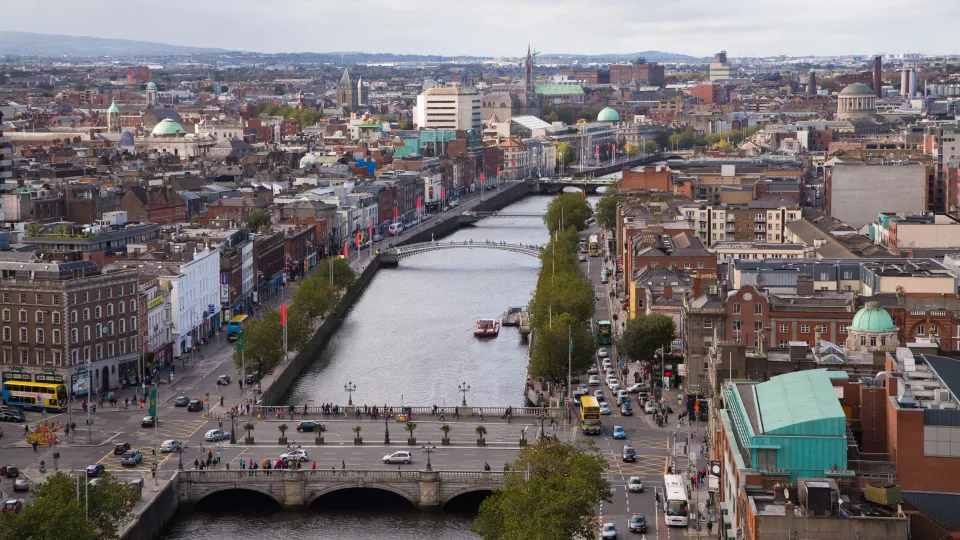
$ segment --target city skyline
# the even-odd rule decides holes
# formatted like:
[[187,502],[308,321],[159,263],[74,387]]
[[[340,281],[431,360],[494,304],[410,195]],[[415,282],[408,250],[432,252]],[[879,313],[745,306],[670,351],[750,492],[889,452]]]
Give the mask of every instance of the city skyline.
[[[158,42],[176,45],[268,53],[325,52],[342,51],[453,56],[518,57],[529,43],[544,54],[624,54],[648,49],[705,58],[723,49],[733,57],[766,56],[832,56],[895,53],[956,54],[956,47],[949,51],[939,37],[950,29],[949,22],[960,16],[960,5],[924,0],[915,2],[910,12],[903,13],[899,2],[884,0],[839,3],[826,0],[811,0],[803,11],[785,13],[782,7],[753,0],[734,0],[722,5],[700,0],[690,0],[678,6],[647,1],[600,0],[590,3],[588,25],[577,13],[584,10],[584,2],[572,0],[548,3],[541,0],[492,0],[483,4],[442,5],[430,0],[414,0],[399,7],[384,0],[370,0],[362,11],[343,3],[304,4],[295,0],[277,0],[266,13],[257,9],[263,4],[242,0],[232,2],[229,11],[216,4],[198,4],[175,0],[164,5],[172,13],[191,13],[171,24],[149,26],[124,24],[130,3],[108,0],[94,6],[50,0],[50,17],[37,18],[31,4],[11,5],[6,10],[10,20],[18,20],[18,31]],[[461,18],[466,24],[451,24],[451,18]],[[477,35],[477,40],[463,40],[463,35]],[[787,27],[781,23],[787,16],[792,23]],[[927,17],[935,8],[939,17]],[[291,32],[291,23],[302,30]]]

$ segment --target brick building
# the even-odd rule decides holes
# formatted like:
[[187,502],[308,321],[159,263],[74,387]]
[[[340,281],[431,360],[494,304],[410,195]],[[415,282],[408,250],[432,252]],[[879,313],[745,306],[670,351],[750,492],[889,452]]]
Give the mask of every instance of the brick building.
[[625,86],[635,82],[640,85],[659,86],[664,86],[664,67],[655,63],[644,63],[640,64],[611,64],[609,67],[609,80],[610,84]]
[[718,84],[706,83],[698,85],[691,90],[691,95],[699,99],[701,103],[708,104],[716,104],[723,103],[724,101],[723,87]]

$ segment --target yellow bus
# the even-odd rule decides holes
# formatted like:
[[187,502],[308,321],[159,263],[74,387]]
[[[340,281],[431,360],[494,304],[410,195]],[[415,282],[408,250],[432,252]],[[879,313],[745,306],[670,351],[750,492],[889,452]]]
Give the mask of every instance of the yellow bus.
[[2,394],[3,402],[8,405],[18,406],[28,410],[62,411],[66,409],[68,401],[65,385],[61,383],[48,383],[17,380],[8,380],[3,382]]
[[599,402],[594,396],[585,395],[580,397],[581,411],[581,428],[584,433],[590,435],[597,435],[601,434],[601,416]]
[[595,257],[599,256],[600,252],[600,246],[599,239],[598,235],[590,235],[588,242],[588,251],[590,256]]
[[227,326],[228,334],[228,341],[230,342],[234,341],[243,328],[243,324],[248,317],[249,316],[244,314],[242,315],[238,315],[234,317],[229,321]]

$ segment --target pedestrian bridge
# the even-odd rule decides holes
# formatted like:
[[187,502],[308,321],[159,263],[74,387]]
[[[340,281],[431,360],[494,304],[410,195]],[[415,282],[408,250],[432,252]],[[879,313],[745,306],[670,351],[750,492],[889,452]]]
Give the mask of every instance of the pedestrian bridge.
[[211,470],[179,471],[176,476],[180,503],[196,504],[205,498],[227,490],[249,490],[269,496],[285,509],[301,509],[309,506],[322,496],[344,489],[376,489],[388,491],[401,496],[418,508],[426,509],[442,507],[459,496],[479,492],[491,492],[501,486],[507,474],[520,474],[514,472],[407,470],[263,470]]
[[458,249],[488,249],[518,253],[535,257],[539,257],[543,246],[505,243],[486,241],[463,241],[461,242],[429,242],[410,244],[393,248],[385,251],[385,255],[394,258],[398,261],[403,258],[435,251]]

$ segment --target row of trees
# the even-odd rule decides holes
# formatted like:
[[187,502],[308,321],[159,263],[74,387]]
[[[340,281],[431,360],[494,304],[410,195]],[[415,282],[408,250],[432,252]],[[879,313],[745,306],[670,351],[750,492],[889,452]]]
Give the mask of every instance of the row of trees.
[[[102,483],[97,486],[83,486],[78,490],[78,480],[61,473],[51,475],[35,488],[35,498],[32,504],[25,506],[19,514],[4,512],[0,518],[0,540],[113,540],[119,538],[118,529],[130,515],[137,496],[134,486],[119,481],[107,472],[100,472]],[[87,478],[79,478],[79,482],[86,482]],[[89,492],[89,508],[86,498]]]
[[529,308],[535,332],[535,338],[530,357],[530,375],[555,382],[565,381],[568,373],[568,355],[571,368],[575,374],[585,371],[592,361],[595,344],[588,325],[594,311],[594,294],[592,284],[585,278],[578,262],[579,234],[585,227],[593,212],[585,199],[578,194],[563,193],[552,200],[543,219],[552,237],[541,255],[541,269]]
[[265,114],[271,116],[282,116],[288,119],[293,119],[297,121],[301,130],[307,127],[315,125],[323,117],[323,113],[314,109],[306,108],[299,109],[286,105],[279,105],[271,103],[263,102],[258,105],[258,110],[261,114]]
[[[356,274],[347,261],[338,257],[325,259],[314,274],[302,280],[287,311],[287,343],[289,351],[298,352],[308,344],[314,332],[314,321],[316,317],[324,317],[331,311],[347,289],[354,285]],[[254,373],[260,376],[269,372],[284,358],[283,338],[281,315],[276,309],[265,310],[260,319],[246,321],[243,332],[245,341],[243,352],[235,349],[233,358],[238,370],[242,368],[248,373]]]
[[669,148],[691,149],[697,146],[705,146],[718,144],[722,141],[726,141],[731,146],[738,144],[760,131],[765,126],[756,126],[750,127],[743,131],[737,130],[700,136],[692,126],[688,126],[683,130],[669,135],[668,140]]

